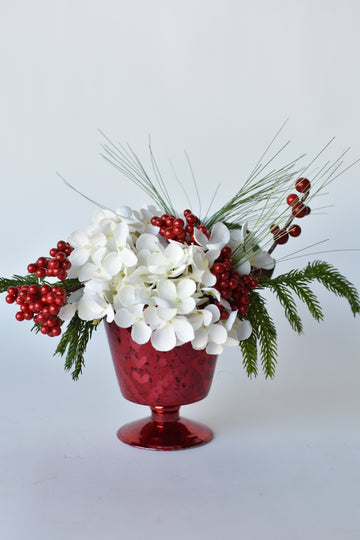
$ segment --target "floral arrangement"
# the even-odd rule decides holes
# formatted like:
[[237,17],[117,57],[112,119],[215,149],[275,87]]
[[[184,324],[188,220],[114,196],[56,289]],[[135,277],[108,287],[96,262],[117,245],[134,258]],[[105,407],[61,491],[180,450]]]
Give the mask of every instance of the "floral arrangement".
[[[165,352],[190,341],[194,349],[206,349],[206,353],[216,355],[222,352],[224,345],[240,347],[247,375],[257,375],[259,359],[266,377],[274,377],[277,354],[276,330],[261,292],[266,289],[273,292],[282,305],[291,327],[300,334],[303,330],[294,295],[304,302],[315,320],[320,321],[323,317],[320,305],[309,285],[316,281],[348,301],[354,316],[360,312],[359,296],[353,285],[326,261],[310,261],[304,269],[296,269],[274,277],[275,260],[273,256],[274,249],[302,233],[297,220],[309,217],[311,202],[328,183],[341,174],[341,157],[331,165],[327,164],[311,174],[311,181],[305,174],[310,165],[296,170],[297,159],[278,170],[265,171],[272,158],[265,164],[259,163],[231,200],[212,214],[210,209],[216,198],[216,191],[206,215],[197,217],[189,208],[179,213],[173,205],[165,182],[150,148],[153,180],[130,147],[116,146],[107,139],[102,156],[149,195],[155,204],[138,210],[122,207],[116,210],[101,207],[95,212],[92,223],[82,231],[71,232],[67,242],[62,240],[44,256],[29,264],[25,276],[15,275],[11,278],[0,278],[0,292],[7,291],[6,302],[18,305],[16,320],[32,320],[34,330],[50,337],[61,337],[54,354],[65,355],[65,366],[76,380],[82,371],[87,343],[103,318],[129,330],[134,341],[139,344],[150,342],[155,349]],[[65,321],[70,321],[63,333]]]

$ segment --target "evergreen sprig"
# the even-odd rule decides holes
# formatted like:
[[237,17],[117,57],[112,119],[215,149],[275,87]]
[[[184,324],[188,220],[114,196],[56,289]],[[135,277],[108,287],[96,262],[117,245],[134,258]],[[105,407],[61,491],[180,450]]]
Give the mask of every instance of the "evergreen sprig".
[[88,342],[91,339],[93,331],[97,329],[98,321],[82,321],[76,313],[70,321],[57,346],[54,355],[64,356],[66,352],[66,357],[64,366],[67,371],[73,369],[72,374],[73,380],[77,380],[84,366],[84,356]]
[[252,334],[249,339],[241,342],[241,348],[243,355],[243,362],[248,375],[257,375],[257,369],[258,345],[260,350],[260,358],[264,374],[267,377],[273,378],[275,374],[275,370],[277,358],[277,334],[275,326],[266,308],[266,301],[257,291],[251,291],[249,309],[247,317],[252,326]]
[[323,285],[326,289],[347,300],[354,315],[360,313],[360,302],[358,293],[354,286],[335,268],[329,263],[322,261],[314,261],[309,263],[303,270],[295,269],[271,279],[266,279],[261,282],[261,286],[268,288],[273,291],[278,298],[285,310],[285,314],[294,330],[301,334],[302,326],[296,311],[296,306],[290,293],[289,289],[293,291],[298,297],[302,301],[307,305],[310,313],[317,322],[323,320],[323,314],[319,302],[309,286],[310,283],[316,281]]
[[8,278],[0,277],[0,293],[7,292],[8,287],[12,286],[16,287],[17,286],[37,284],[40,282],[34,274],[29,274],[25,276],[18,275],[14,274],[12,278]]

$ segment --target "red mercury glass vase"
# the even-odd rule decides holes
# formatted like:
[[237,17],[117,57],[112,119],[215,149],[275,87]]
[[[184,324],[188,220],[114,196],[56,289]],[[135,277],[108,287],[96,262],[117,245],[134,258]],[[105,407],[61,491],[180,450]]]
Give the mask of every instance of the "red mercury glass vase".
[[120,328],[114,323],[105,323],[107,335],[117,377],[123,396],[130,401],[151,407],[152,416],[122,426],[117,433],[118,438],[125,443],[135,447],[157,450],[179,450],[193,447],[207,443],[214,437],[212,431],[205,425],[180,417],[179,412],[180,406],[196,402],[205,398],[209,391],[214,374],[217,356],[208,354],[203,350],[194,350],[190,342],[166,352],[156,351],[150,342],[140,345],[132,341],[130,328]]

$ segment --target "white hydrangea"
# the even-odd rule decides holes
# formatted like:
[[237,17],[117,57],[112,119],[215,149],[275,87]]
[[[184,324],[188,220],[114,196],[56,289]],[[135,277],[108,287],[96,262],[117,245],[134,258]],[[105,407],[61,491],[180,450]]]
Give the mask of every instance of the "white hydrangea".
[[[213,226],[209,237],[198,229],[194,230],[195,244],[190,245],[173,240],[167,241],[159,235],[159,228],[151,224],[151,217],[161,215],[154,207],[143,208],[139,211],[133,211],[127,207],[123,207],[114,212],[103,210],[95,212],[92,224],[82,231],[76,231],[70,235],[69,242],[75,248],[70,256],[72,277],[77,277],[84,287],[72,294],[60,313],[61,318],[69,320],[76,311],[81,319],[89,321],[105,318],[109,322],[113,321],[122,328],[131,328],[132,339],[139,345],[151,341],[154,348],[160,351],[166,351],[190,341],[194,349],[205,349],[210,354],[219,354],[225,345],[234,346],[251,335],[251,326],[249,322],[240,320],[227,301],[221,298],[219,292],[215,287],[216,277],[211,271],[211,267],[220,254],[223,247],[240,241],[245,244],[249,238],[245,227],[240,233],[240,239],[222,223],[217,223]],[[257,251],[250,260],[241,261],[240,268],[245,271],[250,264],[260,267],[271,262]],[[221,309],[228,310],[228,319],[222,319]]]

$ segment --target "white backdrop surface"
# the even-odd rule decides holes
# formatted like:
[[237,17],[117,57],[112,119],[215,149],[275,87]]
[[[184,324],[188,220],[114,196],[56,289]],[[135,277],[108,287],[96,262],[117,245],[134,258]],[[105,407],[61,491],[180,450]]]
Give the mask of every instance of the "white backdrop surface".
[[[223,185],[216,203],[222,204],[245,178],[281,123],[290,119],[278,143],[293,140],[283,159],[287,161],[305,152],[311,157],[336,134],[326,158],[333,160],[350,145],[346,164],[360,157],[359,126],[360,81],[358,67],[360,6],[356,0],[332,1],[172,1],[16,0],[2,3],[0,23],[0,62],[1,76],[0,125],[1,223],[2,237],[1,276],[24,272],[28,263],[45,253],[57,240],[89,222],[93,207],[58,181],[56,170],[93,199],[111,207],[127,204],[136,207],[149,200],[98,156],[102,140],[98,127],[116,141],[129,142],[146,162],[148,135],[180,209],[187,206],[173,180],[169,158],[186,185],[192,186],[183,151],[187,150],[206,203],[218,181]],[[120,396],[102,329],[89,346],[85,372],[75,384],[63,370],[61,358],[53,358],[54,340],[31,334],[13,318],[15,309],[1,301],[0,456],[0,537],[9,540],[96,540],[169,538],[269,540],[353,540],[360,538],[359,403],[359,321],[353,318],[347,304],[318,288],[326,320],[318,326],[303,309],[305,335],[298,337],[290,329],[274,299],[268,303],[279,330],[279,362],[276,380],[247,379],[237,350],[227,349],[220,358],[209,398],[184,409],[183,414],[212,426],[217,437],[207,446],[182,452],[160,453],[136,450],[121,444],[114,435],[120,424],[147,414],[144,408],[127,402]],[[327,238],[325,257],[359,288],[360,253],[331,251],[359,247],[358,207],[360,167],[355,166],[330,187],[323,204],[331,208],[306,220],[302,237],[281,249],[286,253]],[[306,264],[307,257],[279,265],[279,271]]]

